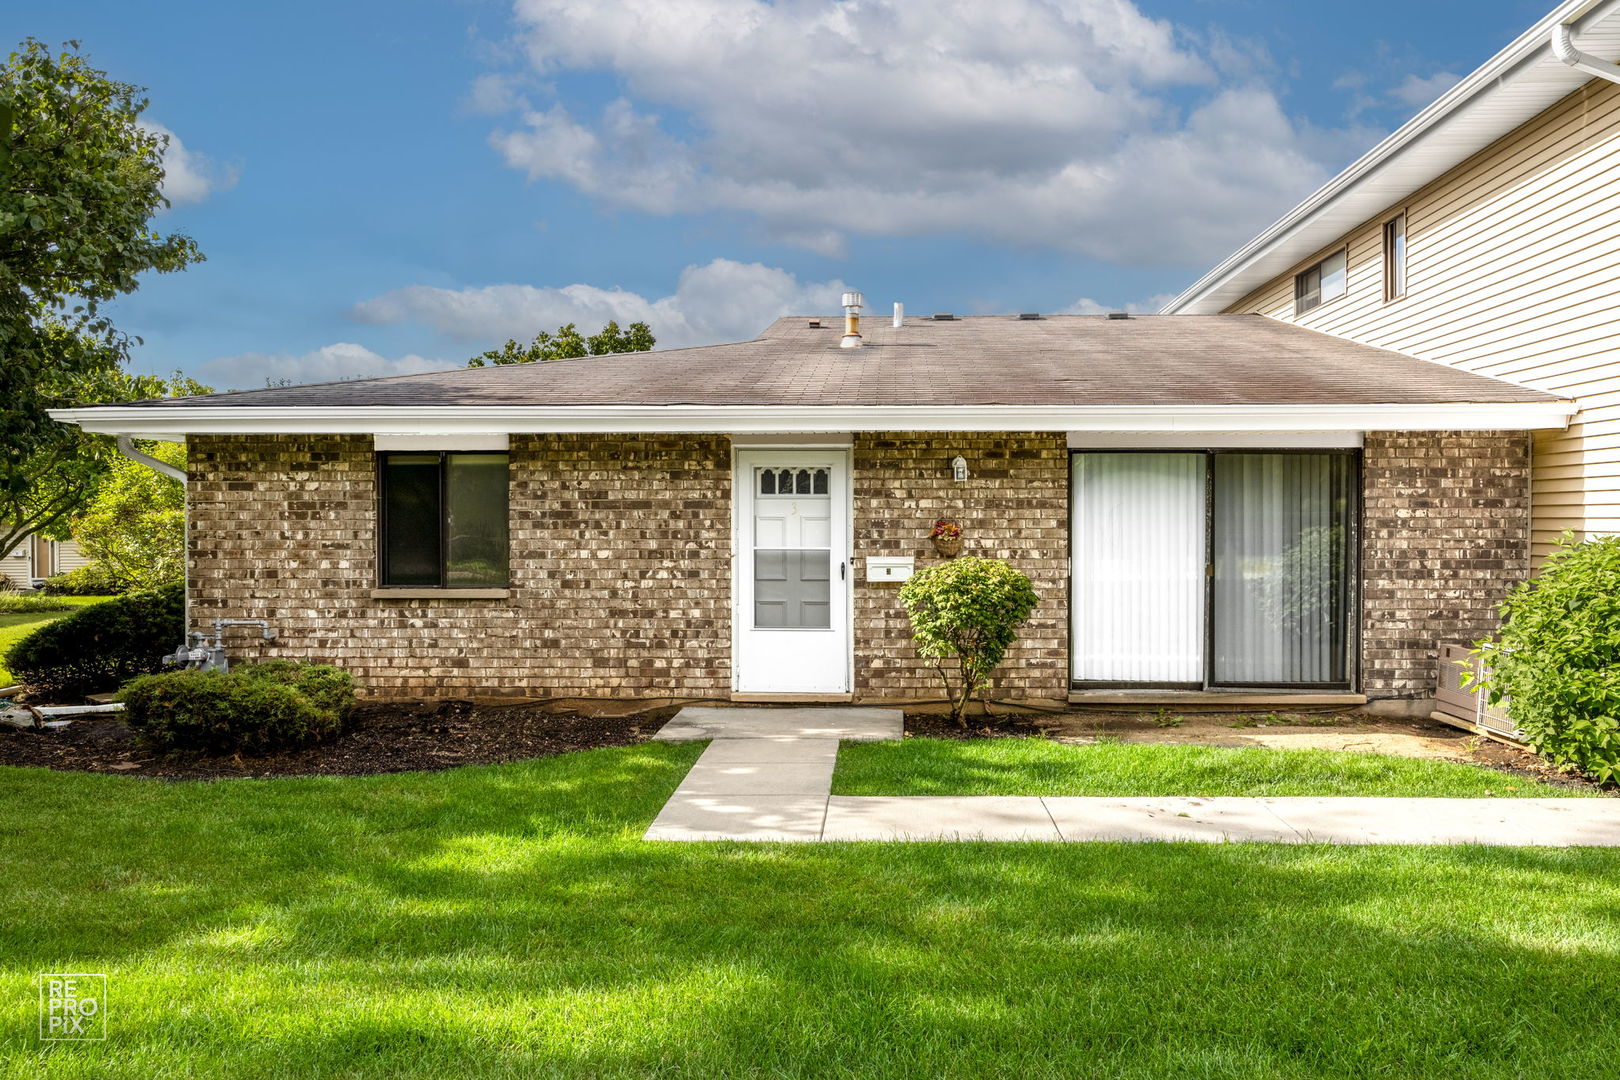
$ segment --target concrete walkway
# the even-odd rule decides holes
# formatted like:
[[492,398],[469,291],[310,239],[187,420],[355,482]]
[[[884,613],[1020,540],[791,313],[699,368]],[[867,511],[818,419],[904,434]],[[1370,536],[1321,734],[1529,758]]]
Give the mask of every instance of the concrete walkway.
[[1483,844],[1503,846],[1620,846],[1620,799],[1492,799],[1308,797],[1145,798],[996,796],[852,797],[830,795],[838,742],[900,739],[903,719],[899,710],[843,708],[811,709],[683,708],[654,738],[665,741],[713,740],[645,834],[647,840],[828,841],[915,841],[970,840],[1072,842],[1161,840],[1371,844]]

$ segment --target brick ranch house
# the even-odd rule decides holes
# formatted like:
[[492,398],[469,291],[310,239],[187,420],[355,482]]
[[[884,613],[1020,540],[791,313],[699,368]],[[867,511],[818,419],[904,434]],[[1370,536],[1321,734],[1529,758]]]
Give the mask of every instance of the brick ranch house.
[[1041,602],[996,682],[1003,701],[1162,700],[1169,693],[1420,708],[1434,685],[1434,642],[1486,635],[1504,591],[1528,572],[1530,431],[1563,427],[1573,406],[1556,396],[1261,317],[1243,315],[916,318],[864,328],[861,347],[843,348],[835,321],[783,317],[752,342],[81,408],[55,414],[88,430],[187,443],[190,622],[198,630],[220,617],[269,620],[277,636],[269,645],[242,634],[235,655],[307,658],[344,665],[372,696],[906,701],[939,697],[936,674],[914,654],[897,583],[937,558],[928,536],[937,518],[960,524],[967,553],[1003,558],[1031,576]]

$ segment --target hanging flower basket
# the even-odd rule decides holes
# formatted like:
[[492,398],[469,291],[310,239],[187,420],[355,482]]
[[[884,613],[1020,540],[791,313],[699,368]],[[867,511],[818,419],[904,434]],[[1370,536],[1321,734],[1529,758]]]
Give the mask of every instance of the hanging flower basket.
[[937,521],[929,534],[937,553],[944,558],[953,558],[961,554],[963,543],[960,526],[942,519]]

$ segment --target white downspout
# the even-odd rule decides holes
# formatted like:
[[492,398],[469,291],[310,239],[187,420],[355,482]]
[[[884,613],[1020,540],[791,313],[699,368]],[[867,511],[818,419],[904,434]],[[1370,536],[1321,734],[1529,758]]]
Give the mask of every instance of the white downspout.
[[1592,76],[1620,84],[1620,66],[1584,52],[1577,47],[1574,40],[1574,27],[1569,24],[1560,24],[1553,28],[1551,36],[1551,49],[1555,57],[1565,64]]
[[184,485],[187,479],[186,473],[180,469],[145,453],[136,448],[131,437],[127,435],[117,435],[115,443],[120,454],[161,474]]
[[[118,452],[127,458],[181,484],[184,491],[188,477],[185,471],[141,451],[135,447],[132,438],[127,435],[117,435],[115,441]],[[182,638],[179,651],[184,651],[190,644],[189,561],[189,498],[183,495],[182,578],[183,616]]]

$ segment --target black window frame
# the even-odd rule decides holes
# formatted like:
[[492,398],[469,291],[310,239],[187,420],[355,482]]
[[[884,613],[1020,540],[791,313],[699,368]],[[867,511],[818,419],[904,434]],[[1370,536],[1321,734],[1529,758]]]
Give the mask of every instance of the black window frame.
[[[380,589],[460,590],[473,589],[507,589],[511,588],[510,543],[510,453],[503,450],[487,450],[399,449],[376,452],[374,465],[377,496],[378,529],[376,540],[376,587]],[[447,584],[448,558],[450,547],[448,503],[448,462],[451,457],[459,455],[487,455],[499,454],[507,458],[507,508],[508,522],[507,545],[507,574],[504,582],[498,585],[463,586]],[[390,525],[388,518],[388,458],[396,456],[438,456],[438,584],[397,583],[388,581],[388,540]]]
[[[1203,669],[1200,682],[1137,682],[1077,679],[1071,617],[1069,624],[1069,683],[1071,691],[1094,690],[1182,690],[1206,692],[1252,690],[1359,692],[1362,685],[1363,522],[1365,509],[1365,461],[1363,449],[1343,447],[1250,447],[1187,447],[1071,448],[1068,453],[1066,530],[1068,534],[1068,577],[1065,598],[1071,612],[1075,599],[1073,512],[1075,498],[1073,458],[1082,454],[1135,454],[1182,453],[1204,457],[1204,582]],[[1214,511],[1216,457],[1232,454],[1316,455],[1345,457],[1350,460],[1345,552],[1347,580],[1343,633],[1345,680],[1327,682],[1257,683],[1217,681],[1214,677],[1214,617],[1213,608],[1215,552]]]

